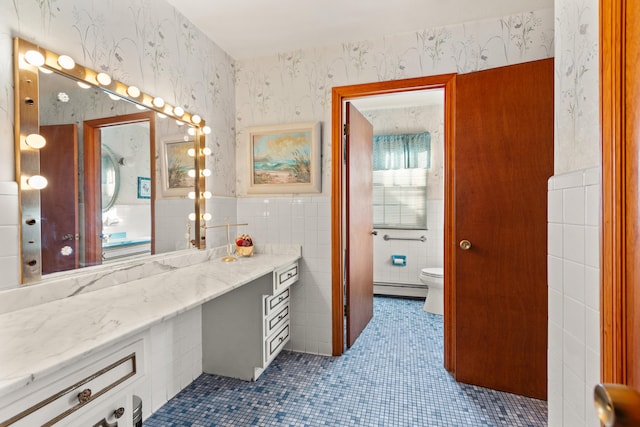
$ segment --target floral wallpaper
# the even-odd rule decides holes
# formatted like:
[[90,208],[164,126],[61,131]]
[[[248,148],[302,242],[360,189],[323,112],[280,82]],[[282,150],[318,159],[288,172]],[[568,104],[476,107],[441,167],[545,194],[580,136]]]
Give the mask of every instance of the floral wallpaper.
[[556,33],[555,96],[556,135],[555,142],[555,173],[557,174],[596,166],[600,164],[599,125],[599,68],[598,45],[599,29],[598,0],[556,0],[556,25],[558,29]]
[[455,72],[463,73],[550,57],[554,55],[554,22],[552,9],[543,9],[504,17],[402,34],[379,39],[345,43],[335,46],[283,53],[268,57],[239,61],[236,66],[236,95],[237,157],[236,170],[238,195],[246,195],[248,172],[247,168],[245,128],[249,126],[319,120],[323,122],[323,193],[328,196],[330,185],[330,117],[331,87]]
[[210,40],[168,3],[151,0],[132,0],[125,2],[114,0],[12,0],[0,0],[0,163],[0,181],[14,181],[13,150],[13,105],[12,38],[18,36],[55,52],[69,54],[80,64],[111,74],[113,78],[139,87],[144,91],[202,116],[214,131],[206,140],[213,152],[207,163],[213,174],[207,185],[215,195],[230,196],[235,195],[234,150],[234,60]]

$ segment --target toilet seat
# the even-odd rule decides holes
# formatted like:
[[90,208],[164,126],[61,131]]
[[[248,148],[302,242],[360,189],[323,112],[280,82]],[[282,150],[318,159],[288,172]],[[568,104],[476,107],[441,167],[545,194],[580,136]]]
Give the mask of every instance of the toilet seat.
[[437,267],[433,267],[429,268],[423,268],[421,271],[421,275],[429,277],[438,278],[442,278],[443,276],[443,268]]

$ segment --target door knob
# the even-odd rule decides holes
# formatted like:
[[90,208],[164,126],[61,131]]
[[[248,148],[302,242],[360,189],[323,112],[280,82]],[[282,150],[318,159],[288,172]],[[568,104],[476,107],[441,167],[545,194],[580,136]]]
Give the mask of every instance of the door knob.
[[472,245],[471,244],[468,240],[461,240],[459,244],[460,248],[463,250],[468,250],[470,249]]
[[640,425],[640,393],[634,389],[624,385],[616,384],[598,384],[594,389],[594,404],[596,408],[599,419],[606,427],[617,427],[636,426]]
[[376,236],[378,235],[378,232],[376,230],[372,230],[370,234]]

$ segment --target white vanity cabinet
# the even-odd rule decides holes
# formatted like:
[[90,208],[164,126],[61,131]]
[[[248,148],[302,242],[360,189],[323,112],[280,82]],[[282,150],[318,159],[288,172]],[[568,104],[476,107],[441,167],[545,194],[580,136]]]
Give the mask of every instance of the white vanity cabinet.
[[256,380],[287,343],[290,336],[290,286],[299,279],[299,264],[295,262],[276,270],[215,299],[208,302],[202,306],[203,364],[203,372],[238,378],[245,380]]
[[144,348],[142,338],[120,346],[116,349],[107,350],[82,360],[81,366],[70,366],[35,381],[22,388],[17,392],[0,397],[0,426],[24,427],[41,426],[106,426],[131,427],[133,423],[133,389],[132,385],[140,380],[144,375]]

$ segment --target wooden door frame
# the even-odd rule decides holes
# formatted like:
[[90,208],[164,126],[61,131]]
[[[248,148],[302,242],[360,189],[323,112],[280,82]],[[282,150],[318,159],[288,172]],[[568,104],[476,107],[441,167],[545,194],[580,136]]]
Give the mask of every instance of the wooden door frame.
[[640,32],[637,15],[640,9],[635,1],[621,0],[600,0],[600,82],[602,182],[601,265],[601,380],[605,383],[617,383],[640,387],[640,342],[640,327],[637,290],[640,285],[640,270],[637,266],[640,255],[640,244],[638,240],[639,213],[638,208],[638,138],[640,134],[640,122],[637,118],[639,108],[637,99],[640,91],[636,62],[640,47]]
[[344,144],[343,140],[344,108],[344,101],[351,99],[377,95],[431,89],[444,88],[444,113],[445,117],[444,132],[444,151],[445,155],[444,170],[444,243],[444,276],[445,280],[444,291],[445,304],[444,315],[444,354],[445,368],[450,371],[454,370],[453,362],[455,354],[454,338],[454,277],[454,246],[446,242],[453,242],[453,200],[454,188],[450,178],[454,163],[453,153],[454,143],[454,122],[453,105],[456,74],[444,74],[440,75],[400,80],[334,87],[332,91],[332,193],[331,197],[332,239],[331,259],[332,271],[332,354],[337,357],[344,352],[344,292],[343,285],[344,269],[343,260],[344,242],[343,238],[344,226],[343,221],[345,210],[343,161]]
[[84,190],[85,217],[84,231],[85,245],[85,264],[92,265],[101,263],[102,258],[101,243],[97,225],[102,223],[101,192],[96,189],[100,187],[101,177],[101,152],[99,148],[101,144],[101,129],[113,126],[145,122],[149,122],[150,154],[150,165],[151,193],[150,201],[151,217],[151,254],[155,253],[155,221],[154,208],[156,197],[156,161],[155,138],[155,121],[156,113],[149,111],[84,121],[83,126]]

